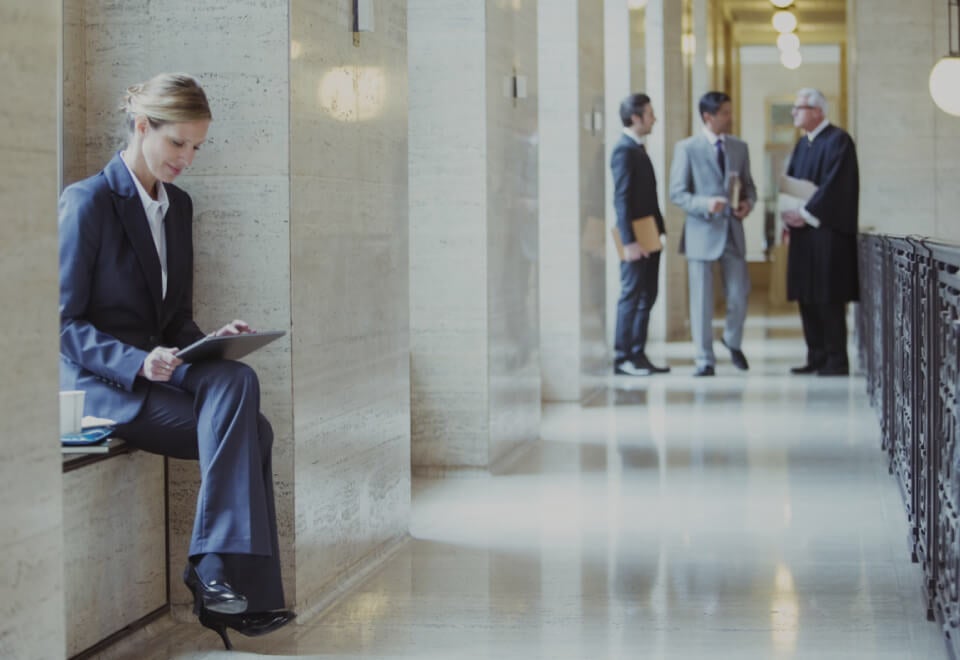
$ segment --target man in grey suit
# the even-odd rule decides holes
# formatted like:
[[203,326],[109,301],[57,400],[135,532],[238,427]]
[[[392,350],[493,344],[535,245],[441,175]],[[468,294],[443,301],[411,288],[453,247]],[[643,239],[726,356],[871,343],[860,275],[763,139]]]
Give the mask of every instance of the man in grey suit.
[[[719,261],[722,268],[726,307],[725,329],[721,341],[730,351],[733,364],[742,371],[750,368],[741,347],[750,284],[747,270],[745,240],[742,220],[749,214],[756,200],[756,191],[750,172],[747,144],[729,134],[732,126],[731,98],[723,92],[707,92],[700,100],[699,107],[704,126],[702,132],[677,143],[670,175],[670,199],[687,213],[679,251],[687,256],[691,331],[696,350],[696,376],[712,376],[716,373],[712,326],[713,308],[713,262]],[[735,209],[731,206],[730,194],[739,178],[739,200]]]

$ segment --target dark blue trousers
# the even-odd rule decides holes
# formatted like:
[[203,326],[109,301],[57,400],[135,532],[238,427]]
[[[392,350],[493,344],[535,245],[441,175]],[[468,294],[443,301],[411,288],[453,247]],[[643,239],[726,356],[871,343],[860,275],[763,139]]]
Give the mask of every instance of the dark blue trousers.
[[636,261],[620,263],[621,277],[621,292],[617,308],[617,320],[615,336],[615,358],[618,362],[636,357],[645,351],[650,314],[658,293],[658,276],[660,252],[656,252],[647,257]]
[[260,412],[260,388],[256,372],[241,362],[213,360],[182,366],[176,370],[171,384],[152,383],[142,410],[132,422],[117,426],[116,435],[141,450],[174,458],[199,461],[201,479],[189,556],[212,553],[223,555],[227,581],[248,599],[248,611],[260,611],[284,607],[273,485],[272,458],[273,431],[268,421]]

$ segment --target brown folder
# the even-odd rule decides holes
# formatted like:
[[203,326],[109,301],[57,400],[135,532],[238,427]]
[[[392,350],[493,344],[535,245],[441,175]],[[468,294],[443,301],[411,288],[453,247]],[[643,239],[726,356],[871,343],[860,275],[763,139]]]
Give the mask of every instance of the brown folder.
[[[632,221],[632,227],[636,240],[644,251],[650,253],[660,251],[662,248],[658,227],[654,216],[650,215],[642,218],[636,219]],[[615,226],[611,228],[611,232],[620,261],[624,261],[624,253],[622,241],[618,227]]]
[[731,172],[728,178],[728,198],[732,209],[737,210],[740,205],[742,190],[742,181],[740,177],[736,172]]

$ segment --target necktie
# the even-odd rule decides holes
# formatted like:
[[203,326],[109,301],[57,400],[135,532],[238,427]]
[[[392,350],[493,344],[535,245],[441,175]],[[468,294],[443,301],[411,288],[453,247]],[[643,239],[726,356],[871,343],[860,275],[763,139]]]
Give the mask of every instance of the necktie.
[[722,176],[725,176],[725,162],[723,141],[719,139],[715,142],[717,153],[717,160]]

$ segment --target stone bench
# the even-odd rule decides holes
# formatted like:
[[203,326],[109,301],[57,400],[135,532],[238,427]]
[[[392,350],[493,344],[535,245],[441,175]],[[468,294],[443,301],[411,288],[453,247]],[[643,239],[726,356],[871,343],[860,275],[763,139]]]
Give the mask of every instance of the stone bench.
[[63,454],[64,562],[64,585],[66,628],[66,656],[82,658],[90,656],[124,635],[168,611],[167,576],[165,461],[162,457],[134,450],[120,441],[106,454]]

